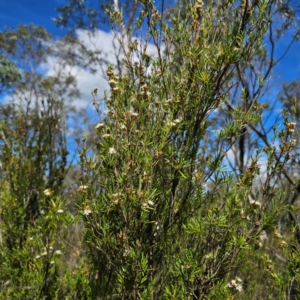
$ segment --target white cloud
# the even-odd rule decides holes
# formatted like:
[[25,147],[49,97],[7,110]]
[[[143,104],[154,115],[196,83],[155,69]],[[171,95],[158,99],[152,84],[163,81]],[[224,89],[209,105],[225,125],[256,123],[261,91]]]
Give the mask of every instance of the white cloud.
[[[119,43],[115,35],[111,32],[106,32],[99,30],[92,35],[87,31],[79,30],[76,32],[80,41],[86,46],[88,50],[95,51],[100,51],[103,59],[103,65],[98,67],[96,73],[92,74],[86,69],[76,66],[69,66],[71,65],[64,66],[64,71],[69,73],[76,77],[78,88],[82,96],[80,99],[74,101],[73,104],[78,108],[87,108],[92,101],[91,92],[96,86],[99,90],[98,91],[99,99],[103,99],[104,91],[109,89],[109,86],[103,73],[106,69],[108,65],[116,65],[117,61],[116,56],[120,60],[122,60],[124,56],[122,54]],[[51,76],[55,76],[61,67],[59,59],[53,56],[48,58],[47,63],[40,66],[46,71],[46,75]],[[156,46],[152,44],[147,44],[147,54],[155,58],[157,55]],[[138,57],[135,55],[132,59],[137,62]],[[144,42],[139,41],[142,48]]]
[[78,38],[89,50],[100,51],[101,51],[106,59],[111,63],[115,63],[115,59],[114,55],[115,51],[114,47],[117,47],[117,42],[115,41],[114,34],[111,32],[105,32],[101,30],[99,30],[92,34],[88,31],[84,30],[78,30],[76,33]]

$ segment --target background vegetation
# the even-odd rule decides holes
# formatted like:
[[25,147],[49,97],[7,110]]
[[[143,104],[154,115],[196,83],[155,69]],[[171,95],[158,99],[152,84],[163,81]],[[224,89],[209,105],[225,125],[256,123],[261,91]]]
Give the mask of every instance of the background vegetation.
[[[283,52],[287,56],[290,45],[299,38],[299,7],[289,1],[266,0],[218,1],[147,1],[99,1],[98,8],[86,1],[69,0],[58,9],[57,25],[69,29],[65,37],[56,40],[43,28],[33,25],[21,25],[17,28],[9,28],[0,33],[0,80],[2,90],[12,101],[1,104],[0,143],[1,176],[0,229],[0,299],[295,299],[299,297],[300,256],[299,197],[300,188],[299,173],[299,82],[284,83],[279,91],[272,83],[272,71],[282,58],[275,57],[275,48],[287,45]],[[69,66],[79,67],[96,75],[100,69],[110,85],[106,92],[95,87],[91,92],[91,102],[98,121],[91,125],[87,111],[82,112],[76,104],[81,98],[76,79]],[[115,58],[111,61],[102,49],[93,49],[80,39],[79,31],[94,36],[103,26],[113,34]],[[57,59],[59,66],[51,76],[41,70],[51,57]],[[276,100],[271,94],[278,93]]]

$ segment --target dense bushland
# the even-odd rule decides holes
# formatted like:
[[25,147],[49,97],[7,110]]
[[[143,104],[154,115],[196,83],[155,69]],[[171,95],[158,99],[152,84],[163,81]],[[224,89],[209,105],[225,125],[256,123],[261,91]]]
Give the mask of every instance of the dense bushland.
[[[1,179],[0,262],[0,299],[263,299],[267,298],[294,299],[298,296],[299,264],[298,183],[297,84],[284,85],[277,104],[267,96],[267,90],[272,88],[269,78],[275,65],[274,48],[284,33],[296,32],[291,42],[297,39],[297,8],[291,4],[277,1],[204,1],[180,1],[174,6],[148,1],[122,2],[113,6],[104,3],[101,10],[95,10],[84,1],[72,1],[59,8],[60,16],[56,23],[70,28],[68,36],[51,44],[51,36],[41,27],[24,26],[1,33],[0,43],[5,71],[0,70],[1,81],[15,102],[1,106],[2,121],[0,127],[2,172]],[[91,101],[99,120],[91,129],[72,101],[81,97],[73,75],[65,71],[69,65],[80,66],[93,72],[102,66],[110,88],[101,92],[96,86],[91,92]],[[115,66],[102,59],[100,49],[94,53],[76,37],[79,29],[96,34],[100,22],[108,22],[114,35],[117,58]],[[53,77],[39,73],[39,67],[50,56],[60,57],[61,67]],[[70,131],[77,136],[77,159],[71,160]],[[82,122],[75,131],[73,117]],[[28,66],[28,58],[34,61],[32,70]],[[280,117],[275,113],[284,106]]]

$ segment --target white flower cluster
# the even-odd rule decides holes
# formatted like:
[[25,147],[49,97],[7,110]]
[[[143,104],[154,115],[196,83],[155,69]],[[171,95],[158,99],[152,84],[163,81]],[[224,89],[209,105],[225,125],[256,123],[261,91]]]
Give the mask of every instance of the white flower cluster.
[[100,130],[106,125],[102,123],[98,123],[95,127],[96,132],[98,130]]
[[149,208],[153,208],[155,204],[152,200],[148,200],[148,201],[143,203],[142,206],[142,208],[146,209]]
[[252,199],[249,201],[250,206],[255,207],[253,208],[257,208],[261,207],[261,203],[258,201],[256,201]]
[[110,147],[108,152],[110,153],[108,154],[117,154],[117,152],[114,147]]
[[159,223],[157,222],[155,222],[155,229],[154,236],[157,236],[158,232],[160,228]]
[[[53,252],[53,250],[54,250],[52,246],[48,246],[50,247],[45,248],[47,247],[44,247],[44,251],[39,255],[38,255],[34,258],[37,259],[41,258],[41,256],[56,255],[62,255],[62,254],[61,250],[57,250]],[[55,262],[53,261],[49,262],[52,264]]]
[[82,185],[78,187],[77,191],[80,192],[85,192],[88,188],[88,186],[86,185]]
[[85,216],[87,216],[92,213],[91,208],[90,210],[89,206],[87,206],[85,207],[83,212]]
[[182,121],[181,119],[175,119],[172,121],[168,121],[168,125],[174,127],[180,124]]
[[236,291],[241,292],[242,290],[242,280],[238,277],[236,277],[236,278],[230,281],[227,285],[228,288],[233,289]]
[[51,196],[52,192],[52,190],[50,189],[45,189],[43,192],[45,196]]

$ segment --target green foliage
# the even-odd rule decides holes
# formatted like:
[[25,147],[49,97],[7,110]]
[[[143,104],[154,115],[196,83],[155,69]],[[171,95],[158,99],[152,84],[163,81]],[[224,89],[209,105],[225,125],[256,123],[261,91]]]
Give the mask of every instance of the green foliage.
[[9,87],[19,80],[21,77],[21,76],[18,69],[15,64],[14,64],[3,57],[0,57],[0,80],[2,88],[5,87]]
[[64,182],[68,169],[66,137],[66,122],[69,115],[65,112],[68,106],[65,100],[76,95],[74,91],[74,78],[61,72],[59,77],[47,77],[36,72],[40,63],[45,61],[46,56],[50,53],[50,49],[45,46],[50,37],[43,28],[31,26],[19,26],[17,30],[8,30],[0,34],[1,52],[5,56],[18,61],[18,65],[23,68],[22,77],[16,76],[13,83],[13,92],[7,96],[12,100],[8,104],[2,103],[0,107],[1,121],[0,127],[1,143],[1,151],[0,155],[1,163],[0,246],[0,263],[1,275],[0,298],[7,299],[11,298],[16,299],[54,299],[61,288],[60,284],[61,270],[64,264],[60,260],[65,246],[63,242],[72,218],[69,213],[65,213],[67,203],[63,196],[65,192]]
[[[149,58],[142,41],[129,48],[124,61],[128,72],[120,79],[111,66],[107,71],[111,89],[105,100],[107,108],[107,119],[96,126],[98,137],[94,159],[88,158],[88,146],[82,145],[82,167],[86,173],[81,190],[81,213],[84,224],[84,243],[87,248],[94,280],[90,281],[92,297],[103,297],[108,300],[112,295],[119,299],[202,299],[223,297],[230,298],[242,290],[243,281],[239,278],[230,280],[234,274],[244,275],[253,261],[261,261],[260,269],[270,273],[270,279],[277,288],[273,295],[285,294],[287,283],[282,274],[273,268],[271,259],[262,260],[260,234],[265,231],[271,232],[275,226],[278,215],[286,209],[286,197],[280,193],[275,196],[270,185],[276,188],[276,175],[285,163],[270,158],[270,169],[261,192],[256,195],[257,200],[252,200],[252,189],[254,181],[260,173],[259,163],[260,151],[253,158],[246,170],[236,179],[222,165],[222,160],[228,149],[222,147],[221,140],[240,137],[245,124],[255,124],[261,120],[259,115],[236,106],[228,126],[221,130],[218,150],[214,154],[209,153],[209,147],[203,148],[202,143],[209,131],[210,114],[221,106],[233,84],[225,92],[223,87],[227,84],[238,60],[249,60],[260,48],[268,26],[258,26],[267,13],[267,3],[260,2],[260,12],[246,19],[236,19],[237,24],[225,23],[229,16],[238,15],[234,5],[201,8],[199,2],[186,7],[184,19],[174,17],[171,24],[159,27],[161,16],[151,3],[146,2],[143,15],[148,19],[148,32],[157,48],[158,57]],[[253,287],[251,286],[241,294],[246,298],[252,295]],[[121,18],[117,11],[110,14],[117,23]],[[279,158],[291,148],[287,147],[279,154]],[[163,47],[159,41],[161,36],[165,37]],[[93,95],[95,104],[97,94],[94,90]],[[113,27],[118,31],[118,23]],[[247,100],[245,92],[242,96]]]
[[[1,55],[9,58],[4,65],[10,68],[7,77],[1,75],[7,87],[16,80],[13,103],[1,106],[1,159],[3,174],[1,178],[0,235],[0,299],[13,299],[267,299],[291,299],[298,294],[299,258],[297,208],[294,204],[299,187],[286,171],[295,152],[296,136],[294,117],[295,109],[284,115],[284,127],[274,126],[274,138],[261,132],[255,127],[263,121],[262,113],[269,105],[261,102],[259,96],[266,83],[267,76],[255,76],[253,87],[259,89],[252,93],[246,81],[248,67],[257,75],[262,69],[255,62],[260,59],[265,65],[266,51],[263,45],[277,3],[260,0],[251,4],[246,1],[193,2],[183,1],[168,9],[165,14],[150,1],[142,0],[130,6],[130,12],[104,5],[112,28],[122,49],[122,62],[108,67],[106,73],[110,88],[105,95],[105,110],[100,112],[96,87],[92,92],[93,104],[100,118],[92,138],[87,133],[79,141],[79,160],[74,172],[78,171],[76,192],[67,190],[68,160],[67,128],[70,114],[76,111],[67,101],[78,96],[75,78],[62,69],[70,61],[94,72],[99,53],[92,53],[77,40],[73,32],[57,43],[57,49],[50,46],[51,37],[42,27],[20,26],[15,30],[7,30],[0,35]],[[71,1],[59,9],[61,16],[56,21],[63,26],[73,24],[75,29],[95,30],[102,14],[83,1]],[[62,68],[55,77],[38,73],[38,67],[55,53],[62,61]],[[252,129],[265,144],[252,143],[253,152],[245,153],[245,138]],[[231,153],[237,152],[235,166],[229,168],[223,159]],[[16,58],[23,69],[21,79],[10,61]],[[149,41],[156,47],[156,54],[151,56],[148,51]],[[28,68],[28,58],[32,59],[34,68]],[[293,188],[287,188],[286,181],[292,182]],[[226,118],[226,122],[220,123],[217,117]],[[84,57],[90,57],[89,61],[79,61]],[[74,61],[67,56],[74,53]],[[265,160],[265,169],[260,165]]]

